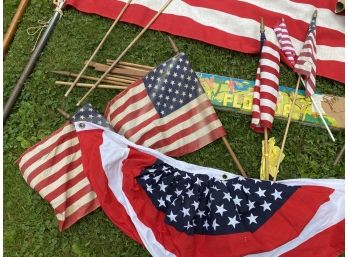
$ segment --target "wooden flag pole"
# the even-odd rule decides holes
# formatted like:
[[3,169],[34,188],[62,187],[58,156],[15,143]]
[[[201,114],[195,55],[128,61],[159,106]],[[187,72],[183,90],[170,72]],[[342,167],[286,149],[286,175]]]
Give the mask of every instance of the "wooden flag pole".
[[89,65],[89,64],[94,58],[99,51],[110,34],[116,25],[127,8],[130,4],[132,0],[128,0],[125,6],[124,6],[119,14],[99,44],[83,68],[78,75],[73,83],[69,88],[65,94],[65,97],[67,97],[72,90],[74,88]]
[[265,126],[264,128],[264,148],[265,164],[265,170],[266,180],[269,180],[269,159],[268,142],[268,130]]
[[76,105],[79,106],[89,95],[101,82],[109,73],[116,65],[121,59],[128,51],[137,41],[147,30],[154,22],[158,17],[166,8],[173,0],[167,0],[167,1],[156,14],[148,23],[143,29],[132,41],[126,48],[118,57],[105,73],[104,73],[94,85],[78,102]]
[[230,144],[225,136],[223,136],[222,139],[230,155],[234,161],[243,177],[248,177],[245,171],[239,161]]
[[276,169],[276,173],[274,179],[273,177],[273,181],[276,181],[278,173],[279,173],[279,168],[281,160],[281,157],[284,151],[285,143],[287,138],[288,132],[292,117],[292,115],[296,100],[299,86],[301,78],[301,76],[302,75],[298,74],[298,79],[294,94],[294,97],[291,104],[290,110],[286,127],[283,138],[281,146],[281,148],[277,164]]
[[[104,84],[106,85],[100,84],[100,88],[109,89],[116,89],[123,90],[127,88],[127,86],[119,85],[112,85]],[[94,84],[84,83],[80,83],[80,82],[75,85],[79,87],[92,88]],[[72,82],[58,81],[55,82],[56,85],[71,86],[72,84]]]
[[345,145],[344,145],[338,154],[335,160],[333,165],[336,166],[342,157],[343,154],[345,150]]
[[66,112],[62,109],[60,108],[55,109],[64,117],[68,120],[71,118],[71,115]]

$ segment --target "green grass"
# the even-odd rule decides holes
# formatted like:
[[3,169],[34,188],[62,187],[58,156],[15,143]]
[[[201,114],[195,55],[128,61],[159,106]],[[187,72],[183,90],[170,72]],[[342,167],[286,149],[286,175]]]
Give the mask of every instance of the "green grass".
[[[84,93],[85,89],[75,89],[67,99],[63,96],[66,89],[54,85],[54,81],[61,78],[50,73],[54,69],[78,71],[82,68],[83,62],[87,59],[111,24],[111,20],[92,15],[79,13],[73,9],[68,9],[59,23],[36,68],[27,83],[4,128],[4,256],[148,256],[147,252],[114,227],[101,210],[95,211],[63,233],[58,232],[57,222],[49,205],[24,182],[15,161],[25,149],[47,136],[64,123],[64,119],[54,109],[60,107],[71,113],[75,111],[75,103]],[[344,144],[344,131],[334,131],[337,142],[333,143],[324,129],[311,127],[293,123],[290,128],[286,149],[286,157],[281,167],[280,179],[306,177],[313,178],[344,177],[344,160],[334,167],[333,162],[337,153]],[[180,49],[188,54],[194,68],[198,71],[232,76],[250,80],[254,80],[258,57],[231,51],[180,37],[173,37]],[[16,36],[4,61],[4,102],[6,101],[28,59],[36,38],[27,35],[26,28],[37,25],[37,20],[51,17],[52,11],[50,1],[32,0],[19,26]],[[252,177],[258,177],[260,162],[262,136],[254,134],[249,128],[250,116],[236,113],[217,111],[228,133],[228,138],[232,145],[242,164]],[[172,56],[172,51],[165,35],[159,32],[148,31],[126,56],[123,60],[151,65],[156,65]],[[229,157],[221,141],[217,141],[195,153],[186,156],[180,159],[196,164],[208,166],[230,171],[237,171],[236,167]],[[104,62],[106,58],[115,58],[141,29],[133,25],[119,24],[97,57],[97,61]],[[93,93],[89,100],[99,111],[103,111],[106,104],[117,92],[99,89]],[[320,92],[344,96],[344,87],[340,84],[326,79],[318,78],[318,88]],[[4,0],[4,30],[5,32],[15,11],[19,1]],[[296,77],[289,68],[281,66],[281,85],[292,85],[296,84]],[[284,131],[285,121],[276,120],[271,134],[279,143]]]

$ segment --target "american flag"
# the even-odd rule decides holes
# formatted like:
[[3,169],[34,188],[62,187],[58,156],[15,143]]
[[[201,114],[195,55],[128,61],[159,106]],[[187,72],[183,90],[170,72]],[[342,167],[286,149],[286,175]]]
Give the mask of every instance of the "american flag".
[[210,168],[198,166],[173,159],[155,150],[135,144],[108,128],[81,118],[76,113],[75,125],[83,154],[83,163],[86,168],[86,174],[101,202],[102,209],[116,226],[146,248],[152,256],[183,257],[239,256],[256,257],[283,256],[293,257],[304,256],[314,256],[319,257],[336,256],[344,250],[344,180],[331,179],[323,180],[307,179],[287,180],[276,182],[245,178],[234,174]]
[[55,215],[58,221],[59,229],[62,231],[68,228],[80,219],[100,206],[99,203],[87,177],[85,176],[81,158],[81,151],[75,128],[72,124],[66,124],[46,139],[33,146],[23,153],[18,162],[20,170],[26,183],[37,192],[53,207]]
[[313,95],[315,93],[316,81],[316,61],[317,57],[316,34],[316,25],[317,11],[315,11],[312,18],[308,31],[307,37],[305,42],[301,51],[294,67],[294,71],[303,76],[305,81],[305,87],[306,95],[309,96]]
[[146,146],[157,150],[170,156],[180,156],[195,151],[226,134],[220,121],[202,87],[185,54],[181,53],[160,65],[149,73],[141,80],[130,86],[110,102],[105,111],[105,116],[111,124],[116,132],[123,135],[130,140],[138,144]]
[[[327,0],[323,1],[313,0],[252,0],[203,0],[175,0],[171,4],[150,28],[155,30],[164,31],[176,35],[191,38],[232,50],[254,54],[259,52],[259,17],[265,17],[265,29],[271,42],[276,42],[276,35],[272,35],[273,27],[283,16],[286,20],[288,28],[291,33],[290,38],[298,54],[305,40],[303,33],[308,27],[308,20],[314,9],[318,9],[318,15],[321,17],[317,25],[317,74],[344,83],[345,75],[345,16],[337,15],[334,11],[337,0]],[[120,20],[144,27],[160,8],[163,4],[163,0],[133,0]],[[67,3],[79,10],[88,13],[95,13],[110,18],[115,19],[118,14],[125,4],[126,0],[68,0]],[[288,60],[282,56],[282,60],[292,67]]]
[[251,126],[250,126],[255,132],[260,133],[264,133],[264,127],[271,129],[273,122],[275,113],[278,94],[279,78],[279,67],[280,59],[279,48],[269,42],[266,38],[264,32],[261,32],[261,54],[259,64],[257,71],[253,95],[252,115]]
[[276,35],[282,51],[291,64],[294,65],[295,63],[296,53],[290,38],[289,33],[287,29],[287,27],[283,18],[280,23],[276,26],[275,25],[274,30]]

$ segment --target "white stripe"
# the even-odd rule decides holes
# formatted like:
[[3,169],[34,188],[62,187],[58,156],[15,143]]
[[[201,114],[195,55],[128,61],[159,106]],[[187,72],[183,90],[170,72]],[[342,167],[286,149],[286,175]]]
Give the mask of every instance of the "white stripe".
[[270,47],[265,45],[265,46],[262,47],[262,52],[268,53],[277,58],[278,60],[280,57],[279,52]]
[[43,180],[59,171],[60,169],[69,164],[77,160],[81,157],[81,152],[80,150],[77,152],[75,152],[67,156],[52,166],[43,171],[35,177],[34,177],[30,183],[30,187],[34,188],[35,186]]
[[[260,75],[261,79],[267,79],[272,81],[276,84],[278,85],[279,84],[279,80],[277,76],[269,72],[262,71]],[[263,84],[261,84],[260,87],[261,88],[265,85]]]
[[267,121],[271,123],[273,123],[274,118],[273,115],[267,114],[269,113],[261,112],[260,116],[260,120],[263,121]]
[[286,243],[271,251],[262,253],[247,255],[247,257],[260,257],[279,256],[299,246],[311,238],[341,221],[345,218],[344,211],[345,200],[344,185],[344,180],[332,179],[321,180],[319,179],[315,180],[307,179],[301,179],[296,180],[284,180],[278,182],[291,186],[298,186],[307,185],[322,186],[331,188],[335,189],[334,193],[330,195],[330,201],[327,202],[321,205],[315,215],[302,231],[299,236],[292,240]]
[[127,131],[133,128],[141,123],[146,121],[158,113],[157,112],[154,108],[150,110],[139,116],[135,119],[133,119],[123,124],[121,128],[119,129],[118,133],[123,134],[123,136],[126,132]]
[[110,107],[110,109],[109,114],[113,113],[116,109],[123,105],[130,97],[139,93],[145,90],[144,85],[145,84],[141,83],[137,86],[133,87],[129,89],[128,90],[126,94],[125,94],[114,102]]
[[165,124],[170,121],[186,113],[187,113],[188,110],[193,109],[200,105],[201,104],[205,101],[209,101],[206,95],[202,94],[193,101],[190,102],[184,106],[180,108],[174,112],[160,119],[155,121],[139,130],[137,133],[130,137],[130,141],[137,142],[145,132],[149,131],[157,126],[162,125],[160,124]]
[[33,163],[26,169],[25,170],[23,174],[24,179],[27,181],[28,176],[39,167],[44,164],[52,158],[56,156],[67,149],[78,144],[79,142],[77,137],[76,137],[72,139],[64,142],[53,149],[50,152],[43,156],[35,162]]
[[128,155],[129,151],[128,147],[119,148],[119,146],[114,144],[114,142],[110,142],[110,138],[105,135],[110,133],[103,132],[103,143],[100,147],[103,169],[108,179],[108,184],[110,188],[115,196],[117,200],[124,208],[135,227],[144,245],[149,252],[152,256],[165,257],[174,257],[174,254],[166,250],[164,246],[162,246],[160,242],[158,242],[152,230],[143,223],[141,221],[138,217],[126,195],[122,190],[123,180],[122,165],[122,161],[126,159]]
[[[174,0],[166,9],[164,13],[176,15],[192,19],[202,25],[207,26],[238,36],[246,37],[259,40],[259,21],[228,14],[220,11],[201,7],[194,7],[180,0]],[[318,53],[318,59],[323,60],[332,60],[344,62],[345,47],[332,47],[324,45],[317,45]],[[163,3],[162,1],[138,0],[133,0],[132,4],[139,4],[147,7],[155,11],[159,10]],[[271,27],[265,27],[268,40],[275,44],[277,44],[276,36]],[[311,17],[313,9],[307,9],[307,11],[300,9],[296,12],[302,13],[305,19],[304,19],[307,23],[310,16]],[[298,51],[302,48],[303,42],[295,38],[290,37],[296,50]],[[344,17],[340,17],[339,15],[335,15],[333,19],[338,18],[341,31],[344,33]],[[276,4],[280,5],[284,1],[278,2],[271,1],[270,4]],[[230,26],[230,24],[238,24],[238,26]],[[288,11],[284,14],[288,15]],[[121,1],[126,2],[126,0]]]
[[261,58],[260,61],[260,65],[263,66],[267,66],[272,68],[278,72],[279,72],[279,64],[274,62],[269,59]]
[[56,189],[64,184],[68,181],[72,179],[83,172],[83,167],[81,163],[79,166],[65,174],[53,182],[49,184],[45,187],[41,189],[38,193],[44,198],[45,197]]
[[151,103],[150,97],[146,96],[145,97],[129,105],[121,112],[117,113],[117,114],[111,122],[112,126],[116,126],[114,125],[116,124],[130,113],[144,108],[147,104]]
[[27,161],[40,152],[44,149],[55,143],[60,137],[70,132],[75,130],[74,126],[70,124],[66,126],[57,134],[48,139],[45,143],[38,145],[40,146],[33,147],[35,148],[31,150],[22,157],[19,163],[19,167],[21,168]]
[[206,135],[211,131],[222,126],[220,120],[214,120],[214,121],[195,131],[195,133],[188,135],[184,137],[180,138],[172,143],[163,147],[155,149],[157,150],[164,153],[172,151],[184,146]]
[[66,209],[65,211],[61,213],[57,213],[56,216],[58,220],[63,221],[68,217],[73,214],[77,211],[84,205],[93,201],[96,197],[96,195],[94,191],[90,191],[82,197],[80,198],[67,208]]
[[268,107],[274,110],[276,109],[276,103],[275,103],[272,101],[268,99],[264,99],[264,98],[260,100],[260,107]]
[[260,124],[260,119],[252,118],[251,123],[257,126]]
[[[186,120],[184,120],[180,123],[177,124],[169,129],[159,133],[148,139],[142,144],[145,146],[150,146],[159,141],[170,137],[179,131],[190,127],[203,120],[208,116],[216,112],[215,111],[212,106],[211,108],[207,108],[201,112],[200,112]],[[194,131],[193,134],[197,134],[197,131]],[[183,139],[178,139],[181,140]]]
[[278,91],[272,87],[267,85],[262,85],[260,92],[262,92],[260,93],[264,92],[274,95],[276,97],[278,97]]
[[70,187],[66,190],[60,195],[51,201],[50,203],[54,209],[56,208],[67,200],[67,199],[75,194],[80,190],[89,185],[89,182],[87,178],[84,178],[76,184],[74,186]]

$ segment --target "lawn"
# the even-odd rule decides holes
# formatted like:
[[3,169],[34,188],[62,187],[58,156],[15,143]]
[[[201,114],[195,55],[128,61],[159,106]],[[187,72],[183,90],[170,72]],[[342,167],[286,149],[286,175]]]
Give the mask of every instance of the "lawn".
[[[24,150],[49,135],[64,123],[64,119],[54,109],[60,107],[71,113],[75,111],[75,103],[84,93],[86,89],[75,89],[68,98],[64,98],[65,88],[54,85],[54,80],[65,79],[49,72],[56,69],[78,72],[110,26],[112,21],[95,15],[86,15],[69,8],[60,21],[37,66],[27,83],[4,127],[4,256],[150,256],[145,250],[128,238],[111,223],[101,210],[97,210],[83,219],[63,233],[59,232],[56,219],[50,206],[24,182],[15,161]],[[285,151],[286,157],[281,166],[280,179],[305,177],[316,178],[344,178],[344,159],[335,167],[333,162],[337,153],[344,144],[344,131],[334,131],[337,142],[333,143],[324,129],[293,123],[290,128],[289,135]],[[173,37],[179,48],[187,53],[195,70],[250,80],[254,79],[258,61],[258,57],[219,48],[196,41],[179,37]],[[4,60],[4,102],[6,101],[28,59],[36,37],[27,35],[27,28],[37,26],[37,20],[48,20],[52,14],[51,1],[32,0],[20,24],[14,40]],[[262,136],[253,133],[249,128],[250,116],[233,112],[217,111],[219,116],[228,134],[228,138],[241,162],[251,177],[258,177],[260,162]],[[171,57],[173,53],[165,34],[149,30],[122,60],[150,65],[156,65]],[[213,167],[233,172],[237,170],[220,139],[206,147],[181,159],[195,164]],[[95,60],[100,62],[115,58],[140,31],[139,27],[122,23],[118,25]],[[89,97],[89,101],[102,113],[108,101],[119,92],[98,89]],[[318,77],[318,92],[344,96],[344,85]],[[5,32],[15,11],[19,1],[4,0],[4,30]],[[290,69],[281,65],[281,84],[292,86],[296,83],[296,76]],[[286,121],[276,120],[270,136],[274,136],[279,144],[285,129]]]

